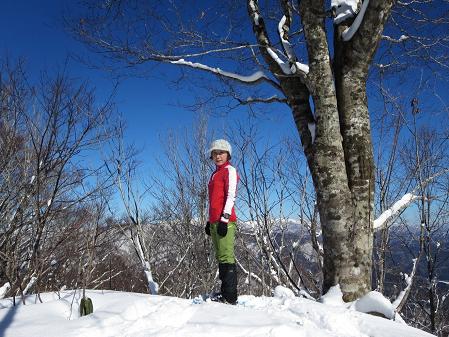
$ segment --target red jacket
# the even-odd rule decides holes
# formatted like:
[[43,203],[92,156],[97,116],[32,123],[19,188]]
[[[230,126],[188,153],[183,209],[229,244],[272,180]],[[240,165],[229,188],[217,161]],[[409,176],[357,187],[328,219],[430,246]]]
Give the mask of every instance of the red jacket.
[[[228,221],[235,222],[237,218],[235,213],[234,206],[239,178],[236,169],[228,162],[220,166],[217,166],[211,177],[208,185],[209,195],[209,222],[212,223],[222,221],[227,223]],[[230,214],[230,218],[226,219],[221,216],[225,213]]]

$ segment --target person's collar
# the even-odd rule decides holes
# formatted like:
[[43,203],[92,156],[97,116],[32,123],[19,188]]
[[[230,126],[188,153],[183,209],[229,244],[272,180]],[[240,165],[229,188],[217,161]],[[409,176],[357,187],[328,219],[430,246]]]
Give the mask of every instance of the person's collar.
[[219,170],[225,167],[229,164],[229,161],[227,161],[221,165],[216,165],[216,170]]

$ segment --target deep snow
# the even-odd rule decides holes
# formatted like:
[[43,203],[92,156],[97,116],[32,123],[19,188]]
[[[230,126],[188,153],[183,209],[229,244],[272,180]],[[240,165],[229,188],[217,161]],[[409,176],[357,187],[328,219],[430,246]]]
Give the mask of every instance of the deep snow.
[[[79,319],[78,308],[81,292],[65,291],[59,293],[46,293],[41,295],[43,303],[36,303],[36,296],[31,295],[27,299],[27,305],[18,305],[13,308],[11,299],[0,300],[0,337],[78,336],[131,336],[135,337],[152,336],[235,336],[326,337],[394,337],[405,336],[409,337],[432,336],[426,333],[397,322],[355,311],[356,302],[348,310],[337,300],[328,298],[326,304],[296,297],[287,288],[277,287],[273,297],[257,297],[245,295],[239,297],[238,305],[234,306],[196,299],[190,300],[171,297],[110,291],[87,291],[87,295],[93,300],[94,313]],[[369,297],[364,300],[363,306],[373,307]]]

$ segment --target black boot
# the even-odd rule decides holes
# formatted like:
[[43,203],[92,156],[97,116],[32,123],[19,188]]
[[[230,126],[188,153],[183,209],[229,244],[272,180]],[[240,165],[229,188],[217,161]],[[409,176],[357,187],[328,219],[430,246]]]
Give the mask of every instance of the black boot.
[[230,304],[236,304],[237,300],[237,283],[236,264],[219,263],[219,277],[222,283],[221,286],[221,294],[224,301]]
[[219,278],[221,282],[221,289],[220,294],[223,294],[225,286],[224,283],[227,265],[228,264],[223,263],[219,263]]

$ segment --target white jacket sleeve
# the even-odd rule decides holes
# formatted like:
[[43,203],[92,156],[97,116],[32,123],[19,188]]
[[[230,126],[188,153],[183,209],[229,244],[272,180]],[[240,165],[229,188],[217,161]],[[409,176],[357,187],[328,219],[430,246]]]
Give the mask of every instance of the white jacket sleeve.
[[[232,213],[232,209],[234,206],[235,201],[236,197],[237,183],[237,174],[236,169],[232,166],[227,166],[228,174],[228,188],[225,205],[223,212],[224,213],[230,214]],[[230,219],[226,219],[222,216],[220,220],[227,223]]]

